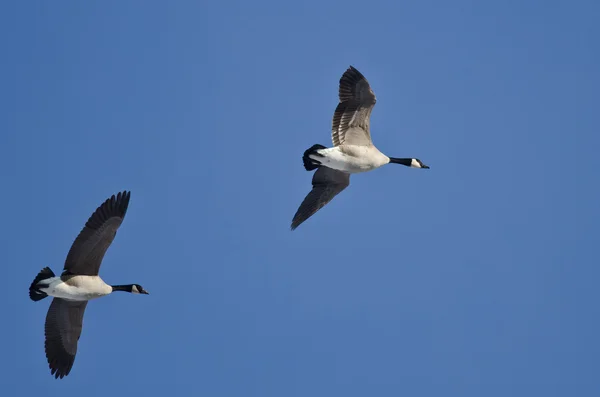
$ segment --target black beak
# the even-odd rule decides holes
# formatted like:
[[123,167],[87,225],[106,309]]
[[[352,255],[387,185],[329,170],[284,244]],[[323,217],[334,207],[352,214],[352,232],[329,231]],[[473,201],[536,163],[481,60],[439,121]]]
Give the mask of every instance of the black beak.
[[426,165],[424,165],[423,163],[422,168],[427,169],[431,168],[430,167]]
[[144,294],[149,295],[149,294],[146,290],[142,290],[141,292],[140,290],[140,294]]

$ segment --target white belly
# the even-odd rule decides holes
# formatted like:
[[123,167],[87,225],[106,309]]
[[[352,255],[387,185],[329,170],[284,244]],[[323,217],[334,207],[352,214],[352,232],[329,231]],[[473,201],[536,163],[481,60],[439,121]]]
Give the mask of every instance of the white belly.
[[385,164],[389,163],[389,158],[383,154],[373,146],[363,146],[345,145],[336,147],[324,149],[320,149],[316,151],[324,157],[310,155],[311,158],[318,161],[326,167],[350,173],[357,173],[370,171],[380,167]]
[[[98,276],[72,276],[67,282],[63,282],[60,277],[55,277],[51,279],[43,280],[38,288],[45,293],[51,296],[73,301],[86,301],[110,294],[113,288],[108,285]],[[44,288],[43,284],[49,284],[48,286]]]

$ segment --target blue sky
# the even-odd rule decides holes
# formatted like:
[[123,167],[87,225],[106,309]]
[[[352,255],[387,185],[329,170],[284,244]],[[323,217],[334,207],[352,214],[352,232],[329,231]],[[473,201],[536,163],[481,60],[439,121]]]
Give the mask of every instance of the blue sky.
[[[259,1],[192,2],[120,1],[5,2],[0,5],[0,87],[0,161],[3,217],[1,258],[5,279],[2,295],[5,304],[0,382],[6,395],[47,394],[101,396],[114,392],[140,395],[273,396],[597,396],[600,391],[600,306],[598,253],[600,85],[599,70],[600,5],[592,1],[453,1],[306,1],[301,2]],[[60,382],[49,375],[43,348],[43,322],[50,301],[30,302],[26,289],[43,266],[61,270],[70,245],[93,210],[107,197],[125,188],[133,191],[128,214],[101,267],[101,276],[110,284],[141,283],[151,296],[115,295],[89,303],[73,372]],[[370,123],[375,144],[391,157],[418,157],[432,168],[426,172],[393,165],[353,178],[350,187],[294,232],[288,231],[291,218],[310,187],[311,174],[302,169],[301,153],[315,143],[330,145],[330,125],[340,76],[350,64],[365,74],[378,98]]]

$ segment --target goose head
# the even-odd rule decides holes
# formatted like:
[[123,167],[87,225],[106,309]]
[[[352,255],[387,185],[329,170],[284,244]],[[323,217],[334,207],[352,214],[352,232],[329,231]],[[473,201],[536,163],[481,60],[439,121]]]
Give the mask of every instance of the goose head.
[[132,287],[131,293],[144,294],[149,294],[141,285],[137,284],[133,284]]
[[410,167],[414,168],[418,168],[429,169],[430,167],[424,164],[420,159],[412,158],[411,160]]
[[118,291],[129,292],[135,294],[149,294],[141,285],[137,284],[130,284],[126,285],[119,285],[111,286],[113,291]]
[[413,168],[418,168],[429,169],[430,167],[424,164],[420,159],[414,158],[398,158],[390,157],[388,162],[393,163],[400,164]]

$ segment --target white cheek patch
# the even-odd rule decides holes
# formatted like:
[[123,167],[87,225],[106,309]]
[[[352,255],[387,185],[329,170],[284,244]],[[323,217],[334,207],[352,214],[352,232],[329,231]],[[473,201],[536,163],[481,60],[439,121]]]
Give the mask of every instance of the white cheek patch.
[[411,161],[411,167],[416,168],[422,168],[420,164],[417,160],[413,158]]
[[138,288],[134,285],[132,287],[132,291],[130,292],[138,294],[139,292]]

